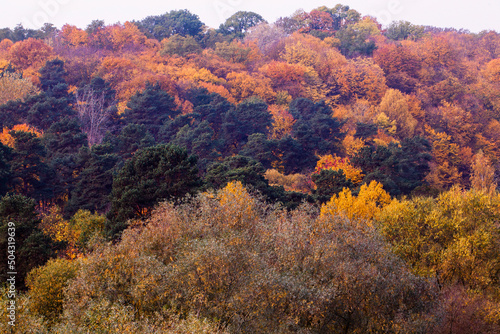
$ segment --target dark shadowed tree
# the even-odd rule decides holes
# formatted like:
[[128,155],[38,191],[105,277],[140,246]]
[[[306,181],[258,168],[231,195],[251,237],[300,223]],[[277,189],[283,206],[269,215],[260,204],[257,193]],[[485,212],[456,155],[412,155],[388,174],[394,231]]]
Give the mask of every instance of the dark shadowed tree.
[[35,204],[35,200],[19,195],[6,195],[0,199],[0,252],[5,260],[0,262],[0,278],[2,282],[6,282],[8,272],[12,271],[7,268],[7,253],[9,225],[11,221],[15,226],[16,258],[15,270],[17,271],[17,278],[16,287],[20,289],[25,289],[25,278],[29,271],[34,268],[43,265],[47,260],[56,255],[55,251],[61,246],[52,242],[53,241],[38,228],[40,221],[37,215]]
[[137,151],[131,160],[127,161],[123,167],[114,178],[111,196],[111,209],[107,216],[112,223],[107,226],[107,233],[111,236],[117,236],[127,225],[129,219],[139,219],[147,217],[155,205],[161,201],[182,198],[187,194],[196,192],[201,185],[201,181],[198,176],[197,159],[193,156],[189,156],[186,150],[172,145],[159,145]]

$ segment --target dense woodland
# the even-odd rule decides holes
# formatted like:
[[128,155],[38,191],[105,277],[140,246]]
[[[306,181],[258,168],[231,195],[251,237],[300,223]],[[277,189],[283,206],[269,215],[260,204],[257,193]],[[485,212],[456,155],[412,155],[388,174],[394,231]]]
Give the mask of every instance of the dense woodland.
[[[68,24],[59,29],[48,23],[38,30],[0,28],[0,252],[7,254],[7,222],[16,222],[18,306],[16,328],[6,326],[7,309],[1,308],[0,332],[22,333],[500,333],[500,195],[495,187],[500,166],[500,34],[491,30],[478,33],[395,22],[386,27],[344,5],[293,13],[270,24],[255,12],[237,12],[216,30],[206,27],[193,12],[178,10],[136,21],[109,25],[95,20],[84,30]],[[0,280],[6,282],[7,263],[2,258]]]

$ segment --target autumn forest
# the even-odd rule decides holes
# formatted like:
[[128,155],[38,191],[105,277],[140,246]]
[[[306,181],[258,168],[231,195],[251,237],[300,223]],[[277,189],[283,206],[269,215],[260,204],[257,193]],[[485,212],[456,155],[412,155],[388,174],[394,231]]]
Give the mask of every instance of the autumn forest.
[[[238,11],[216,29],[209,28],[188,10],[176,10],[130,22],[111,24],[96,19],[83,30],[69,23],[59,29],[48,23],[36,31],[19,26],[0,30],[0,285],[2,289],[0,333],[19,333],[492,333],[500,333],[500,194],[497,189],[500,172],[500,34],[421,26],[401,20],[386,26],[346,5],[297,12],[268,23],[258,13]],[[15,300],[15,326],[6,322],[13,313],[6,307]],[[15,258],[15,294],[10,279],[14,267]]]

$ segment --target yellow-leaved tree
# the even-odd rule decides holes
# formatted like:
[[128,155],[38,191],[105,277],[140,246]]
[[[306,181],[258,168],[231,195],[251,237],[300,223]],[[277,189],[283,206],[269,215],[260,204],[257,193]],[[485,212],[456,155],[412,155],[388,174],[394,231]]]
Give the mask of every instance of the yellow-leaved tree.
[[3,104],[11,100],[23,99],[30,95],[34,95],[38,93],[39,89],[34,85],[31,80],[24,78],[20,75],[15,73],[4,73],[0,78],[0,104]]
[[474,160],[471,167],[473,172],[470,178],[471,180],[471,187],[476,190],[485,192],[489,194],[493,194],[496,189],[495,174],[495,170],[490,161],[484,154],[481,150],[474,156]]
[[257,216],[257,212],[255,210],[255,201],[245,188],[240,181],[234,181],[227,184],[227,186],[220,191],[217,196],[219,201],[222,223],[224,225],[231,228],[246,227],[254,221]]
[[377,214],[386,206],[391,203],[391,197],[383,188],[381,184],[375,181],[371,181],[369,185],[365,184],[361,186],[358,196],[354,196],[349,189],[345,189],[337,195],[332,196],[331,200],[321,207],[320,216],[318,220],[319,227],[328,230],[328,225],[331,220],[338,216],[342,216],[346,217],[353,222],[359,223],[363,225],[372,225],[372,219]]

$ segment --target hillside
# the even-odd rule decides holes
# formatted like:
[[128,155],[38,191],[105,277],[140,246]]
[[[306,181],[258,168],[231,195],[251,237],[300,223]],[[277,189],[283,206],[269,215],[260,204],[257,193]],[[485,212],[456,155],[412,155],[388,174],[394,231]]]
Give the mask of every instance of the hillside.
[[[0,28],[0,251],[15,253],[15,269],[2,260],[0,276],[5,285],[4,302],[17,302],[16,327],[1,323],[5,332],[26,333],[30,327],[50,333],[194,333],[288,333],[498,333],[500,329],[500,230],[500,196],[496,188],[500,163],[500,36],[495,30],[478,33],[395,22],[386,27],[344,5],[293,14],[270,23],[254,12],[237,12],[217,29],[207,28],[197,15],[181,9],[136,21],[107,25],[96,19],[84,30],[67,23],[60,30],[48,23],[38,30]],[[8,279],[15,270],[16,296],[10,296]],[[6,320],[10,311],[2,309],[0,313]]]

